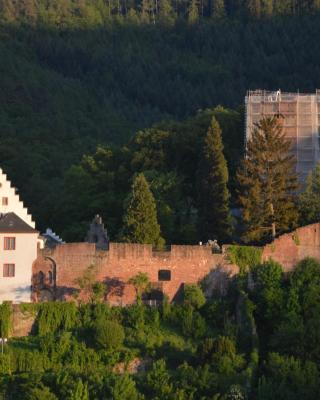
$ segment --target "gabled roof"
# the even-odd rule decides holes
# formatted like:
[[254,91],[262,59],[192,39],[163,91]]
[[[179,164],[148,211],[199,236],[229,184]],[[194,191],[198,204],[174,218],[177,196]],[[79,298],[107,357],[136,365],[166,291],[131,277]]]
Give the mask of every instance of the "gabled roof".
[[38,231],[33,228],[25,222],[13,212],[12,212],[0,215],[0,233],[38,233]]

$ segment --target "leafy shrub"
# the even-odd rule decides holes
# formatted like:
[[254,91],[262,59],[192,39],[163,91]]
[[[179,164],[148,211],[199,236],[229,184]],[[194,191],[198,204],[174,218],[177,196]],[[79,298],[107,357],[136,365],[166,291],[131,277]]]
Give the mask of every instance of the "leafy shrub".
[[107,320],[102,322],[98,322],[95,328],[95,340],[99,348],[103,348],[108,350],[112,349],[116,349],[120,347],[123,343],[125,336],[123,327],[117,322]]
[[80,324],[79,323],[79,315],[77,307],[74,303],[64,302],[50,302],[41,304],[36,322],[37,322],[38,331],[39,335],[45,335],[49,333],[53,333],[59,330],[69,330]]
[[232,245],[229,246],[227,251],[228,257],[231,263],[238,265],[241,274],[248,272],[252,268],[260,264],[261,263],[262,249],[257,247]]
[[182,331],[185,336],[190,336],[195,339],[203,337],[206,331],[206,323],[202,316],[190,306],[186,306],[183,310],[181,316],[181,325]]
[[185,304],[189,304],[195,308],[196,309],[198,309],[204,305],[206,301],[205,297],[201,289],[198,285],[194,284],[185,284],[184,289],[184,302]]

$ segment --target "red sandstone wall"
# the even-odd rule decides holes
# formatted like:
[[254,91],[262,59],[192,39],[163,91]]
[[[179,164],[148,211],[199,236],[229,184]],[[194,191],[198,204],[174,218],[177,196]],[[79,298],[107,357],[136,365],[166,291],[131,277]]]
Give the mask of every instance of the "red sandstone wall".
[[[109,292],[108,298],[111,303],[118,304],[127,304],[135,301],[135,292],[133,287],[127,284],[128,280],[139,272],[146,272],[151,282],[160,286],[169,299],[173,301],[183,283],[196,283],[205,277],[211,270],[220,266],[227,273],[223,275],[236,273],[235,267],[226,265],[224,258],[221,254],[212,254],[211,248],[203,246],[173,246],[169,252],[152,252],[152,246],[140,244],[111,243],[108,251],[95,251],[95,245],[86,243],[60,245],[54,250],[44,251],[35,263],[33,271],[35,276],[41,271],[47,275],[51,265],[45,257],[53,259],[56,265],[56,284],[59,298],[69,298],[73,290],[77,288],[76,279],[81,276],[90,265],[95,265],[97,273],[97,280],[105,282]],[[166,269],[171,271],[171,281],[159,283],[158,278],[159,269]],[[215,279],[219,279],[216,274]]]
[[320,260],[320,223],[314,224],[299,228],[292,232],[281,236],[272,243],[264,247],[263,256],[263,260],[272,259],[282,264],[286,272],[287,271],[292,270],[299,261],[306,257],[313,257]]
[[[50,298],[50,293],[54,291],[54,284],[50,284],[48,277],[49,271],[56,270],[56,291],[58,298],[69,299],[77,288],[76,279],[82,276],[90,265],[95,265],[97,274],[97,280],[105,282],[109,292],[108,299],[112,304],[125,304],[132,303],[135,299],[135,292],[133,287],[127,283],[130,278],[140,272],[147,273],[151,282],[160,286],[164,293],[168,295],[169,299],[173,300],[184,283],[196,283],[209,275],[211,287],[223,289],[223,283],[229,275],[237,273],[237,267],[229,263],[223,254],[212,254],[211,247],[201,246],[172,246],[169,252],[153,252],[150,245],[118,243],[111,243],[108,251],[96,251],[94,244],[84,243],[73,243],[58,246],[55,250],[43,250],[33,266],[33,273],[36,278],[40,271],[44,272],[46,277],[42,292],[47,291],[45,298]],[[272,259],[281,263],[286,271],[290,270],[302,259],[308,256],[320,259],[320,224],[314,224],[298,229],[291,233],[280,236],[271,244],[265,246],[263,252],[263,260]],[[158,282],[158,272],[161,269],[171,270],[171,282]],[[35,302],[40,299],[39,294],[35,288],[34,293]]]

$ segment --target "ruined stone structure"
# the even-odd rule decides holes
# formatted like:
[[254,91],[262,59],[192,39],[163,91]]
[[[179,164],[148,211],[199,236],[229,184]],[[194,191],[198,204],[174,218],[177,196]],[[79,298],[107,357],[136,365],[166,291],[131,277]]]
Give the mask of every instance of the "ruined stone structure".
[[[59,245],[54,249],[48,249],[40,250],[39,256],[33,266],[34,301],[39,301],[49,299],[71,299],[79,290],[75,280],[82,276],[91,264],[96,268],[96,279],[106,284],[107,292],[107,300],[112,304],[126,305],[135,301],[135,290],[128,282],[130,278],[140,272],[147,273],[155,291],[165,293],[171,302],[177,300],[185,283],[197,283],[205,278],[209,277],[211,289],[215,289],[223,292],[230,276],[238,273],[238,266],[230,264],[224,246],[221,254],[214,254],[210,246],[172,246],[170,251],[154,252],[151,245],[116,243],[110,243],[108,251],[96,249],[95,244],[85,243],[74,243]],[[286,271],[292,270],[300,260],[308,256],[320,259],[320,223],[296,229],[293,233],[283,234],[272,243],[264,247],[262,256],[263,260],[272,259],[281,263]]]
[[[165,293],[171,301],[177,299],[185,283],[196,283],[207,275],[212,270],[216,270],[216,279],[219,290],[228,276],[237,272],[237,266],[226,264],[223,254],[213,254],[212,248],[204,246],[171,246],[171,250],[162,252],[158,251],[152,252],[152,245],[142,244],[110,243],[109,251],[97,250],[95,244],[83,243],[72,243],[58,246],[54,249],[43,249],[33,267],[33,281],[35,301],[52,298],[69,300],[77,291],[76,279],[82,276],[89,266],[95,266],[96,274],[96,279],[105,283],[108,292],[107,299],[113,304],[119,304],[124,305],[135,301],[135,291],[133,287],[127,284],[128,280],[139,272],[147,273],[153,288],[157,292]],[[219,270],[219,280],[217,274]]]
[[96,215],[93,220],[87,233],[86,239],[85,241],[89,243],[93,243],[95,244],[97,249],[108,250],[109,246],[109,238],[106,230],[102,221],[102,218],[98,215]]
[[299,261],[307,257],[312,257],[320,260],[320,223],[317,223],[299,228],[292,232],[285,234],[274,240],[274,242],[265,246],[263,252],[263,260],[272,259],[283,265],[285,271],[289,271],[293,269]]

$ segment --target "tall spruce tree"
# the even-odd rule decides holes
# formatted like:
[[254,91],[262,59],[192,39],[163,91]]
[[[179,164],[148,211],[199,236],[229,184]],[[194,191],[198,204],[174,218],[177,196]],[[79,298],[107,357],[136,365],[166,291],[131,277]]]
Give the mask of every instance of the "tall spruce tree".
[[239,200],[242,211],[242,218],[245,230],[242,237],[245,242],[258,241],[272,237],[295,226],[297,222],[298,214],[294,202],[296,189],[298,188],[297,177],[295,170],[295,157],[289,153],[291,142],[285,138],[279,118],[275,117],[261,119],[254,130],[252,136],[247,142],[246,155],[238,171],[237,176],[240,187]]
[[164,240],[161,236],[160,229],[157,219],[156,203],[147,181],[142,173],[140,173],[135,178],[132,186],[132,190],[129,196],[123,220],[123,227],[121,239],[126,242],[151,244],[157,247],[164,245]]
[[215,239],[219,239],[219,241],[224,241],[230,237],[231,231],[231,219],[229,207],[229,201],[230,195],[227,187],[228,179],[228,170],[226,161],[223,152],[223,146],[220,126],[217,120],[213,116],[203,143],[202,155],[200,160],[198,172],[199,194],[199,220],[200,224],[199,229],[202,240]]

